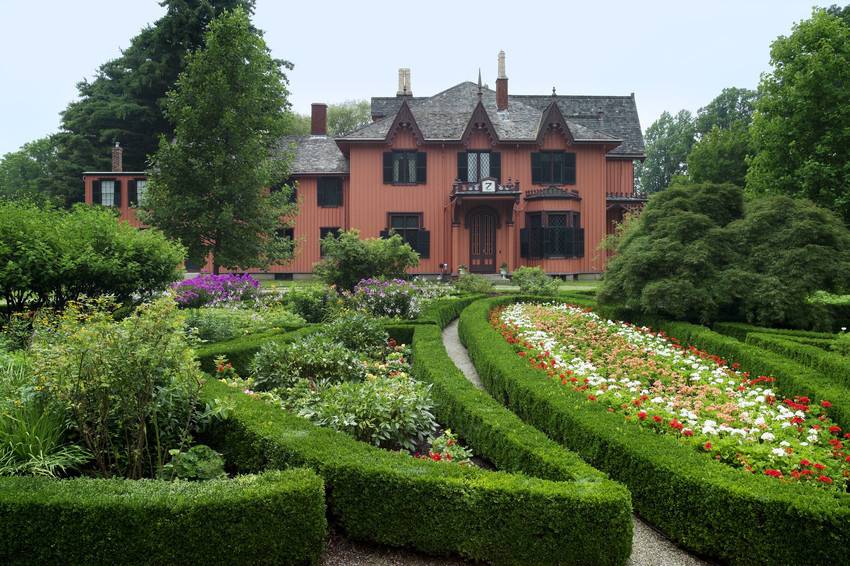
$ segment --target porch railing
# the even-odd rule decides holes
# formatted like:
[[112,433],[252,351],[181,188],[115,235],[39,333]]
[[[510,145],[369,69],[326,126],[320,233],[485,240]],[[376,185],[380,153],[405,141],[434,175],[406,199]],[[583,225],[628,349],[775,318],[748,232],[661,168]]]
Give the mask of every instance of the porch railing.
[[452,195],[459,195],[482,194],[518,194],[520,191],[520,184],[519,179],[515,181],[509,178],[505,183],[494,182],[490,185],[486,184],[487,179],[477,182],[464,182],[459,179],[455,179],[452,186]]

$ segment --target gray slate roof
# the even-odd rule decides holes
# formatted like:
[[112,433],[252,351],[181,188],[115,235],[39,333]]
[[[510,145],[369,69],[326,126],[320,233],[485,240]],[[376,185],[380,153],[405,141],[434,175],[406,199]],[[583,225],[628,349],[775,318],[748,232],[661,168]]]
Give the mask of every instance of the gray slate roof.
[[[581,96],[567,95],[554,97],[576,141],[605,141],[622,140],[622,144],[608,153],[612,156],[644,156],[644,141],[633,96]],[[431,97],[410,97],[406,99],[413,115],[427,140],[456,140],[460,138],[478,101],[478,86],[471,82],[465,82]],[[495,91],[483,87],[482,102],[501,141],[531,141],[536,139],[542,115],[554,98],[549,95],[509,95],[508,109],[502,113],[496,110]],[[342,138],[342,140],[383,139],[391,125],[394,117],[401,105],[403,97],[380,97],[372,99],[372,114],[376,121]]]
[[275,153],[292,155],[291,174],[347,174],[349,170],[348,161],[342,153],[333,138],[326,136],[288,136],[283,138],[275,149]]

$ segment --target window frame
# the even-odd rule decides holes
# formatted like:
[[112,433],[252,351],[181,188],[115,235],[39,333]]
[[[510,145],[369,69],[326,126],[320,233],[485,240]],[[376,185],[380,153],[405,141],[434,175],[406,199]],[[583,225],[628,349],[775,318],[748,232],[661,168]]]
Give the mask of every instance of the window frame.
[[[318,176],[316,182],[317,206],[321,208],[338,208],[344,206],[343,185],[343,181],[342,177],[332,176]],[[335,182],[336,186],[326,186],[330,182]]]
[[[531,153],[531,173],[533,185],[575,185],[577,174],[577,160],[576,153],[562,150],[541,150]],[[558,156],[564,157],[560,166],[561,174],[557,179],[555,175],[556,161],[552,158]],[[535,171],[536,167],[540,172],[539,176],[535,176]],[[548,165],[543,164],[544,160],[548,161]],[[539,162],[535,168],[535,161]]]
[[[457,178],[464,183],[480,183],[482,179],[490,178],[494,178],[501,182],[501,153],[496,151],[488,150],[467,150],[458,153],[458,157]],[[470,179],[469,157],[470,153],[476,155],[475,163],[476,167],[476,179]],[[481,154],[488,154],[488,170],[487,175],[483,175],[481,165],[482,161]]]
[[[526,246],[528,251],[522,256],[531,259],[574,259],[584,257],[584,237],[580,211],[568,210],[547,210],[526,212],[525,226],[522,230],[521,239],[527,238]],[[565,216],[565,226],[550,226],[550,216]],[[556,250],[552,247],[553,237],[557,239]],[[542,252],[538,256],[534,251],[538,249]]]
[[[413,186],[427,183],[427,152],[421,151],[417,149],[394,149],[383,153],[383,181],[385,185],[402,186]],[[410,181],[410,174],[411,160],[412,162],[414,179]],[[401,171],[406,171],[407,178],[402,180]],[[395,164],[403,162],[407,165],[403,168]],[[400,159],[401,156],[406,156],[404,160]]]

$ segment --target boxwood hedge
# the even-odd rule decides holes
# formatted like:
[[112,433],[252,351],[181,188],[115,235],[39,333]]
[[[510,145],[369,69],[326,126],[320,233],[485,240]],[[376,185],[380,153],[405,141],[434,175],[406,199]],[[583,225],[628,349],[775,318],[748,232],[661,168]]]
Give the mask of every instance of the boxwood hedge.
[[850,388],[850,359],[838,353],[827,351],[820,347],[775,335],[756,333],[750,333],[747,338],[747,342],[760,347],[782,355],[818,371],[838,385]]
[[836,335],[829,333],[803,330],[763,327],[744,323],[728,322],[722,322],[713,324],[713,329],[717,332],[737,339],[741,341],[745,341],[748,334],[753,333],[771,334],[780,335],[786,337],[792,337],[822,339],[834,339]]
[[733,563],[807,564],[845,563],[850,542],[850,495],[835,496],[803,485],[777,482],[771,478],[747,474],[717,462],[668,436],[649,433],[624,421],[621,415],[607,412],[588,402],[585,396],[555,382],[527,364],[488,322],[488,315],[492,307],[510,302],[512,297],[477,301],[463,312],[460,323],[461,336],[485,385],[494,397],[503,401],[521,417],[580,455],[590,463],[628,486],[638,513],[674,540],[693,551]]
[[483,295],[469,295],[458,297],[445,297],[433,300],[424,307],[416,321],[426,323],[432,323],[442,328],[446,326],[453,320],[459,316],[463,309],[476,300],[483,297]]
[[624,564],[630,549],[621,531],[610,532],[610,524],[622,526],[623,491],[599,489],[601,482],[555,482],[526,476],[413,458],[398,452],[387,451],[359,442],[344,434],[315,426],[310,422],[212,379],[205,386],[204,397],[230,400],[235,408],[231,417],[215,426],[207,440],[243,472],[303,465],[315,469],[326,480],[330,517],[349,537],[388,545],[410,547],[435,555],[455,554],[495,564],[555,564],[559,563]]
[[232,479],[201,482],[79,478],[64,480],[33,477],[0,477],[0,563],[11,564],[225,564],[244,563],[269,564],[317,564],[320,557],[326,533],[324,490],[321,478],[309,469],[294,469]]
[[278,330],[252,334],[225,341],[204,345],[196,350],[196,355],[203,370],[212,373],[215,369],[214,358],[224,355],[240,375],[247,375],[250,362],[254,355],[264,343],[271,341],[286,342],[293,341],[310,333],[317,331],[317,325],[307,325],[292,331]]

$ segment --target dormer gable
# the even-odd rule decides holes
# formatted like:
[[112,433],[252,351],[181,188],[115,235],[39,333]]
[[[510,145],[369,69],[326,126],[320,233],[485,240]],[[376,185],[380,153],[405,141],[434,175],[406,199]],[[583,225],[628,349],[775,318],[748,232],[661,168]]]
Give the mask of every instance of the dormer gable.
[[464,145],[469,145],[470,138],[477,133],[481,133],[486,135],[491,145],[496,145],[499,140],[498,136],[491,120],[481,100],[479,100],[472,113],[469,121],[460,139]]
[[422,144],[424,137],[408,104],[406,98],[402,103],[386,135],[386,142],[391,145],[393,140],[398,133],[405,130],[409,131],[413,136],[417,146]]
[[560,133],[570,145],[574,142],[573,136],[556,100],[554,98],[544,111],[541,117],[537,135],[537,143],[542,145],[545,137],[547,133]]

